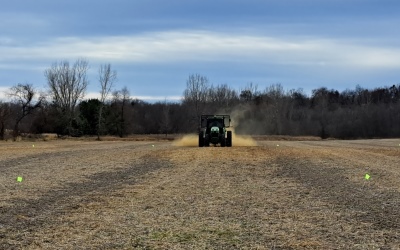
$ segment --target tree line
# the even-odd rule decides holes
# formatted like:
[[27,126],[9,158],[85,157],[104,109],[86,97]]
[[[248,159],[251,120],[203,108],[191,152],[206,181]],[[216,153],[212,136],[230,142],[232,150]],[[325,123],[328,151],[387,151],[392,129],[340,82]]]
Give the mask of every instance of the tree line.
[[117,72],[108,64],[101,65],[98,72],[99,98],[85,100],[85,92],[88,85],[87,73],[89,66],[86,60],[80,59],[71,65],[68,61],[56,62],[44,72],[48,88],[46,93],[38,93],[31,84],[16,84],[6,93],[10,101],[0,101],[0,139],[16,138],[22,133],[32,134],[55,133],[60,136],[96,136],[100,140],[102,135],[112,135],[123,137],[133,134],[165,134],[196,133],[199,127],[199,117],[203,114],[230,114],[235,131],[242,134],[265,135],[319,136],[323,138],[332,137],[346,139],[400,137],[400,84],[372,89],[367,89],[360,86],[340,92],[336,90],[323,87],[313,90],[309,96],[301,89],[284,90],[282,84],[273,84],[260,91],[257,85],[249,84],[238,91],[226,84],[212,85],[207,77],[199,74],[192,74],[188,77],[181,101],[177,102],[162,101],[153,103],[131,98],[129,89],[125,87],[120,90],[114,89],[114,84],[117,80]]
[[273,84],[259,91],[257,85],[249,84],[243,89],[238,92],[226,85],[209,86],[207,78],[197,75],[191,75],[187,83],[187,88],[184,93],[182,105],[188,108],[188,113],[192,115],[192,122],[189,127],[193,130],[198,116],[203,113],[222,113],[231,114],[235,128],[237,133],[261,135],[282,135],[301,136],[305,135],[318,136],[324,139],[329,137],[345,139],[400,137],[400,84],[372,89],[367,89],[360,86],[340,92],[336,90],[323,87],[312,90],[310,97],[301,89],[293,89],[285,91],[281,84]]

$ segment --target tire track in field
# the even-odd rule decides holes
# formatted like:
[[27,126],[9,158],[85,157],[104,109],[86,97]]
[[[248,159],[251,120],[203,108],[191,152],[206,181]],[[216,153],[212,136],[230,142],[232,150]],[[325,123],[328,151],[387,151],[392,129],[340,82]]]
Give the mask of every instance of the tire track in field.
[[[30,164],[34,162],[46,162],[53,161],[54,158],[79,159],[87,155],[91,152],[95,151],[99,154],[107,153],[110,149],[107,147],[99,147],[98,144],[96,148],[89,144],[84,147],[86,148],[79,147],[70,149],[68,148],[61,151],[54,151],[35,153],[29,155],[8,159],[0,159],[0,170],[3,172],[13,168],[17,168],[21,166],[21,164]],[[112,145],[113,150],[117,149],[126,150],[136,150],[146,148],[150,143],[146,144],[140,145],[127,145],[123,144],[119,145]]]
[[301,163],[297,163],[293,159],[283,158],[277,158],[277,164],[281,167],[276,171],[276,175],[280,177],[287,177],[295,180],[311,190],[317,191],[318,196],[329,203],[335,204],[338,208],[345,209],[353,209],[357,211],[357,217],[352,219],[367,223],[371,223],[376,230],[386,229],[391,230],[396,230],[400,229],[400,193],[394,190],[382,190],[370,185],[363,185],[355,183],[346,178],[344,173],[346,169],[342,169],[335,167],[327,167],[318,165],[308,160],[303,159]]
[[[134,166],[125,167],[122,169],[99,173],[88,176],[88,181],[77,183],[69,183],[58,189],[50,191],[44,194],[38,199],[33,200],[23,199],[16,199],[12,201],[15,206],[0,207],[0,249],[19,249],[32,243],[33,239],[29,238],[29,233],[33,232],[40,228],[53,224],[57,217],[67,214],[88,203],[98,200],[93,193],[100,193],[105,197],[118,189],[122,188],[127,185],[132,185],[137,183],[147,174],[162,168],[168,167],[170,164],[164,160],[161,160],[147,154],[142,156]],[[9,242],[18,242],[18,245],[12,244]]]

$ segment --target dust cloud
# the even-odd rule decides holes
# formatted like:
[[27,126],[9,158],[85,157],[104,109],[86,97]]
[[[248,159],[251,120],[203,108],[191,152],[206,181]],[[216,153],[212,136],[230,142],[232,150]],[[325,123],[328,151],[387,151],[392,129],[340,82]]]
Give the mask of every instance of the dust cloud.
[[198,146],[198,135],[192,134],[188,134],[190,135],[186,135],[181,138],[174,141],[173,144],[175,146],[179,146],[194,147]]
[[[229,129],[232,131],[232,145],[233,147],[240,146],[257,146],[257,142],[252,138],[250,136],[238,135],[237,135],[233,129]],[[175,146],[198,147],[198,135],[194,134],[188,134],[190,135],[186,135],[181,138],[174,141],[173,144]]]
[[243,135],[237,135],[233,129],[232,132],[232,142],[233,146],[257,146],[257,143],[252,137]]
[[[246,127],[249,127],[245,130],[241,128],[239,136],[235,131],[235,128],[239,126],[239,122],[243,116],[244,117],[245,113],[249,111],[247,107],[242,106],[237,108],[230,112],[231,114],[231,122],[230,126],[227,130],[232,132],[232,147],[241,146],[257,146],[257,142],[250,136],[242,135],[242,133],[249,134],[255,131],[261,125],[253,123],[258,126],[248,126],[249,120],[246,121]],[[194,134],[184,135],[181,139],[174,140],[173,145],[177,146],[196,147],[198,146],[198,135]],[[222,110],[216,113],[227,113],[223,110]]]

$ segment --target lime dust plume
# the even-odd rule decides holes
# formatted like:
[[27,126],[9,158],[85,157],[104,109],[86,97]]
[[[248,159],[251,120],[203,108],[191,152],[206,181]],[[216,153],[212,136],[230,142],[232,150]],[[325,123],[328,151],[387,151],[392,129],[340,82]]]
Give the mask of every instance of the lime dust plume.
[[[233,129],[231,129],[232,133],[232,145],[233,147],[240,146],[257,146],[257,143],[252,137],[243,135],[237,135]],[[194,134],[188,134],[179,139],[175,140],[173,143],[174,146],[198,147],[198,135]]]

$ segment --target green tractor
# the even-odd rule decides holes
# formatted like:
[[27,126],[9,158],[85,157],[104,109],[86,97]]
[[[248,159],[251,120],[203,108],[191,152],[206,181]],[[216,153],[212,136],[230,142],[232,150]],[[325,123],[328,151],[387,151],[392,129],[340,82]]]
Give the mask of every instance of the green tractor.
[[226,130],[230,125],[231,120],[229,115],[201,115],[201,126],[199,134],[199,139],[198,143],[199,147],[210,146],[212,143],[215,147],[218,143],[222,147],[232,147],[232,131],[228,131]]

